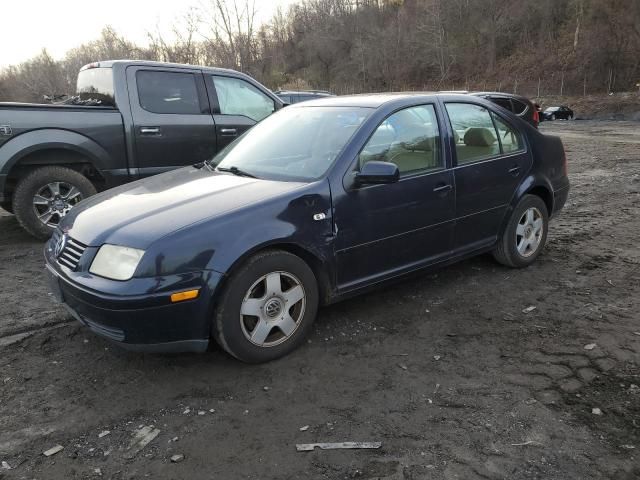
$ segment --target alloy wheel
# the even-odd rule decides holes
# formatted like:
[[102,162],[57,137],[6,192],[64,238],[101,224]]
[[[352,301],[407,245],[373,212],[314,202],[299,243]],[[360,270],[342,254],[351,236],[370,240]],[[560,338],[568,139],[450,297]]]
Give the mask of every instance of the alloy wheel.
[[248,340],[255,345],[262,347],[271,347],[282,343],[291,337],[296,331],[302,322],[304,316],[306,303],[306,295],[302,283],[297,277],[290,273],[282,271],[276,271],[262,276],[249,288],[242,302],[240,312],[240,322],[243,333]]
[[534,254],[540,246],[543,237],[544,229],[544,222],[542,214],[536,207],[530,207],[524,212],[519,221],[516,230],[516,247],[519,254],[523,257],[528,257]]
[[49,227],[55,228],[72,207],[82,200],[83,196],[79,189],[67,182],[51,182],[39,189],[33,198],[33,207],[37,217],[43,224]]

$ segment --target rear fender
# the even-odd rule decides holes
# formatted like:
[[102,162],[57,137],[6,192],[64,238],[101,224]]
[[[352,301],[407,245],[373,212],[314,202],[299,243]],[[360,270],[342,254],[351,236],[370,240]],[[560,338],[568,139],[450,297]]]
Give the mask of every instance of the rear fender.
[[78,133],[59,129],[42,129],[28,132],[15,137],[3,144],[0,148],[0,175],[8,175],[13,167],[22,159],[31,154],[38,152],[44,152],[48,150],[68,150],[84,156],[99,171],[109,169],[110,157],[106,150],[97,143],[89,138]]
[[541,176],[532,175],[528,176],[521,182],[513,196],[503,218],[500,230],[500,234],[502,235],[516,206],[524,196],[535,190],[546,190],[548,197],[543,199],[547,205],[549,215],[551,215],[553,211],[553,189],[549,180]]

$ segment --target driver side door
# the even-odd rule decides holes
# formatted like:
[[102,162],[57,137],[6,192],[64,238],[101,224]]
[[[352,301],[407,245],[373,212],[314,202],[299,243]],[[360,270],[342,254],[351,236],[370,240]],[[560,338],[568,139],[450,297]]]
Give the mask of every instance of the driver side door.
[[455,186],[452,173],[446,161],[436,107],[432,103],[406,108],[394,113],[379,125],[359,155],[355,170],[359,170],[364,163],[373,160],[396,163],[400,172],[400,179],[396,183],[351,187],[336,200],[334,216],[337,231],[336,244],[337,279],[338,289],[344,292],[437,262],[448,253],[452,246],[455,205]]

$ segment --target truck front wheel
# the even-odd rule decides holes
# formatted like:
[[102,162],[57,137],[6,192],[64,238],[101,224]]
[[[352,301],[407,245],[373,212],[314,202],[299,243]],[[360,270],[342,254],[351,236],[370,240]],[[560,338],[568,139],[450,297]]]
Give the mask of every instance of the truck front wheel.
[[68,168],[57,166],[47,166],[32,171],[19,182],[15,190],[13,198],[13,206],[14,212],[19,222],[24,229],[36,238],[46,240],[71,208],[84,199],[96,193],[96,189],[90,181],[80,173]]

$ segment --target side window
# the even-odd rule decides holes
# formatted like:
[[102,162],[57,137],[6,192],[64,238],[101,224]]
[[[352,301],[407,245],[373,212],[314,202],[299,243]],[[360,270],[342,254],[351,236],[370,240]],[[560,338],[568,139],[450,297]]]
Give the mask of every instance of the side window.
[[153,113],[166,114],[200,114],[201,110],[194,75],[189,73],[141,70],[136,73],[136,81],[140,105],[143,109]]
[[440,137],[436,114],[433,105],[423,105],[405,109],[393,114],[380,124],[359,155],[359,166],[373,160],[395,163],[398,167],[401,177],[425,171],[442,169],[442,156],[440,152]]
[[520,115],[524,113],[528,106],[524,103],[516,100],[513,100],[514,110],[512,111],[518,115]]
[[493,97],[488,98],[494,103],[510,111],[514,110],[513,109],[510,99],[507,98]]
[[463,103],[447,103],[446,108],[450,119],[456,146],[457,164],[461,165],[488,158],[500,154],[500,147],[489,111],[478,105]]
[[503,121],[499,116],[492,113],[498,133],[502,149],[502,153],[506,154],[523,150],[524,146],[521,135],[513,128]]
[[241,79],[219,76],[213,76],[213,80],[216,91],[221,113],[229,115],[242,115],[250,118],[256,121],[260,121],[270,115],[275,109],[275,105],[273,100],[255,87],[249,83]]

